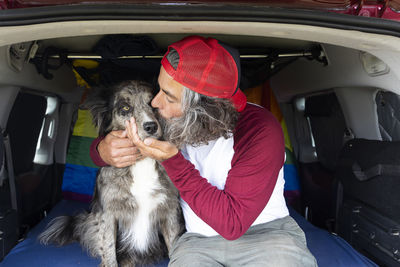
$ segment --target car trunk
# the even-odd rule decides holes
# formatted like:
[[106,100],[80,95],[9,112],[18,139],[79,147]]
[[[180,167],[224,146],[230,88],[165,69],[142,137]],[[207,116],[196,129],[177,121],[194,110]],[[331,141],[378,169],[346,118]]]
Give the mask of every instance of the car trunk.
[[[331,232],[338,232],[338,180],[337,175],[340,153],[346,141],[355,138],[396,141],[398,132],[387,130],[377,112],[378,95],[392,92],[394,99],[399,94],[400,60],[399,22],[306,10],[253,7],[224,6],[218,10],[214,7],[185,5],[99,6],[86,6],[72,5],[65,8],[57,7],[32,8],[24,14],[17,10],[9,10],[0,24],[0,125],[9,141],[15,179],[4,179],[1,205],[4,215],[1,223],[7,234],[4,245],[5,254],[37,224],[63,197],[89,202],[94,183],[95,166],[88,159],[88,145],[96,135],[84,111],[78,109],[89,87],[108,86],[126,79],[144,79],[152,83],[157,76],[160,58],[170,43],[192,34],[216,38],[239,49],[242,63],[242,89],[250,101],[263,106],[276,115],[285,133],[287,175],[285,195],[289,204],[313,224]],[[80,184],[85,190],[71,188],[64,184],[77,172],[66,174],[72,164],[92,168],[88,180],[81,179]],[[380,259],[364,250],[365,254],[380,263]],[[150,40],[157,46],[142,45]],[[382,115],[387,120],[397,118],[393,116]],[[73,159],[72,150],[77,151]]]

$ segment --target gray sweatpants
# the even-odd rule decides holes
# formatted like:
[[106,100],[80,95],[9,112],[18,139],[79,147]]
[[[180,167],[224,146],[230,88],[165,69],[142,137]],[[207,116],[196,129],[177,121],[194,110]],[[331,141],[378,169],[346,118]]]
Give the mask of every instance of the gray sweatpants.
[[186,233],[182,235],[174,245],[170,253],[170,261],[169,266],[178,267],[207,266],[244,266],[248,267],[255,266],[277,266],[281,267],[286,266],[317,266],[316,260],[307,247],[304,233],[295,221],[289,216],[269,222],[253,226],[241,237],[237,240],[231,241],[226,240],[220,236],[216,236],[208,237],[193,233]]

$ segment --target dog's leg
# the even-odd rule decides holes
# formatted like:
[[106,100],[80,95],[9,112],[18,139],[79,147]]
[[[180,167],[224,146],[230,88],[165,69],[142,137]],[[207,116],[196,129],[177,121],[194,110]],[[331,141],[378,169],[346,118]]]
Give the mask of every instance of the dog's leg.
[[117,225],[114,216],[107,212],[102,213],[104,214],[99,214],[100,218],[99,225],[99,229],[98,252],[101,259],[101,267],[118,267],[116,252]]
[[172,210],[166,215],[165,220],[161,225],[161,232],[164,238],[165,242],[167,246],[168,252],[170,252],[173,244],[179,237],[184,231],[184,227],[183,223],[180,219],[182,215],[179,209],[177,209],[173,211]]

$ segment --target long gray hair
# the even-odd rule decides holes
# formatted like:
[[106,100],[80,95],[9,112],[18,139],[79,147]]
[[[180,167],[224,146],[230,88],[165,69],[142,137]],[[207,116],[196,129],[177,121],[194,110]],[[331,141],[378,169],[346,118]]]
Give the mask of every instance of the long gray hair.
[[[183,116],[176,118],[165,120],[164,124],[164,135],[165,139],[179,147],[185,144],[196,146],[205,144],[222,136],[228,139],[234,130],[239,115],[232,102],[228,99],[205,96],[189,89],[185,87],[182,94],[182,108]],[[179,61],[179,55],[176,50],[171,49],[167,56],[168,61],[171,63],[172,67],[176,69]]]

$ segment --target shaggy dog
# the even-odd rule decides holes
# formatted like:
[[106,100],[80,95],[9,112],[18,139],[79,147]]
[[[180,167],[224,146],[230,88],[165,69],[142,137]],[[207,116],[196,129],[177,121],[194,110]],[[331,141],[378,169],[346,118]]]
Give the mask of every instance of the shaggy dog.
[[[124,168],[106,167],[101,168],[98,173],[94,195],[89,213],[82,213],[75,216],[61,216],[54,219],[40,236],[40,241],[45,244],[52,243],[62,245],[78,240],[93,256],[101,258],[101,266],[134,266],[138,264],[148,264],[166,257],[173,243],[184,231],[183,219],[179,202],[178,192],[159,163],[151,158],[141,158],[132,166]],[[100,135],[104,136],[111,131],[125,129],[125,121],[134,116],[138,129],[138,135],[142,140],[147,137],[160,138],[162,134],[159,123],[150,105],[152,97],[151,88],[148,84],[137,81],[130,81],[110,89],[95,90],[83,104],[83,108],[89,109],[93,116],[94,124],[98,127]]]

